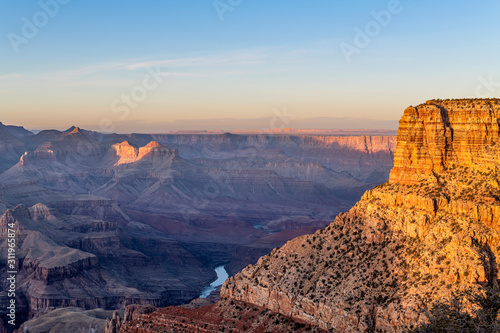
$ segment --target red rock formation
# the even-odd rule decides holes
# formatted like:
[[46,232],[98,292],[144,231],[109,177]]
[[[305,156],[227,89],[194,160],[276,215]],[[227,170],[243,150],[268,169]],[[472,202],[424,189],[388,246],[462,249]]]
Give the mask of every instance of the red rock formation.
[[133,146],[127,141],[124,141],[121,143],[113,145],[114,150],[115,148],[116,154],[120,159],[116,164],[119,165],[119,164],[132,163],[136,161],[138,153],[138,149]]
[[401,120],[397,140],[398,144],[394,158],[394,166],[390,176],[390,182],[410,185],[415,184],[422,180],[429,181],[437,181],[434,174],[443,172],[448,168],[453,168],[460,166],[470,167],[484,170],[488,168],[497,168],[500,164],[500,139],[499,132],[500,104],[499,100],[453,100],[451,101],[430,101],[416,107],[410,107],[406,109]]

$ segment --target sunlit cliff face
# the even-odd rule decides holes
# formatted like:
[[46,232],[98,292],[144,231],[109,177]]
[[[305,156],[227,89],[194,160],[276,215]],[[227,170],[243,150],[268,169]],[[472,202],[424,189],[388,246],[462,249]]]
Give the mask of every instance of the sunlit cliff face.
[[157,157],[170,156],[175,153],[166,147],[155,141],[150,142],[146,146],[137,148],[133,146],[127,141],[123,141],[122,143],[115,144],[112,146],[115,151],[119,159],[114,165],[116,166],[124,164],[129,164],[137,162],[149,157]]
[[423,179],[437,181],[437,177],[448,169],[460,166],[476,169],[495,168],[500,165],[500,132],[499,128],[500,108],[500,100],[474,100],[430,101],[416,107],[408,107],[400,121],[398,136],[398,143],[394,158],[394,165],[390,177],[390,183],[416,184]]

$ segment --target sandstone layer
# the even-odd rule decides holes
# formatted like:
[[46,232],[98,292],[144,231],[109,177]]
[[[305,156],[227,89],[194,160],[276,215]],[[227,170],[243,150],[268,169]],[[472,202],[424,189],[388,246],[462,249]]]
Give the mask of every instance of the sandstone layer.
[[453,169],[459,166],[466,167],[481,171],[497,168],[500,164],[499,120],[500,114],[500,105],[496,99],[491,100],[464,100],[430,101],[416,107],[410,107],[406,109],[400,123],[397,141],[397,147],[394,159],[394,166],[390,176],[390,182],[407,185],[416,184],[421,180],[437,182],[436,175],[445,172],[448,168]]

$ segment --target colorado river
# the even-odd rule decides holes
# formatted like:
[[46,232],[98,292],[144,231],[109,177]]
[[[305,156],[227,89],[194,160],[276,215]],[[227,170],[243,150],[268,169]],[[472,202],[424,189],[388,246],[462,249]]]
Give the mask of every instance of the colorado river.
[[220,286],[227,280],[229,276],[224,267],[225,266],[219,266],[215,268],[215,271],[217,275],[217,279],[208,286],[203,290],[200,296],[200,298],[207,298],[210,294],[210,293],[216,289],[216,287]]

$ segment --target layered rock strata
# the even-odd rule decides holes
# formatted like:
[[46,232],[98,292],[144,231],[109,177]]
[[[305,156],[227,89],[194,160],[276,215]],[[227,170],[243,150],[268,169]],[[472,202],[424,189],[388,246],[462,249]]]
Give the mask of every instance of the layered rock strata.
[[152,141],[145,146],[138,148],[132,145],[127,141],[123,141],[125,142],[115,144],[112,146],[116,153],[119,158],[115,165],[127,164],[134,163],[140,161],[145,158],[157,158],[173,156],[177,155],[177,150],[171,150],[166,147],[155,141]]

